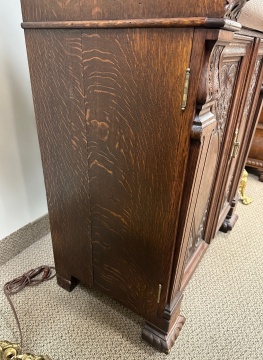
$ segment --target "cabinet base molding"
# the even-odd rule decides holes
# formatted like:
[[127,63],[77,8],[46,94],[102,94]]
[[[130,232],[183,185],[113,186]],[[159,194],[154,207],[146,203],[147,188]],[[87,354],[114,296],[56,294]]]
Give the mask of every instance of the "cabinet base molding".
[[142,334],[142,338],[158,350],[167,354],[169,354],[173,345],[178,337],[181,330],[186,320],[185,316],[179,315],[177,318],[175,323],[171,330],[168,333],[163,331],[162,330],[147,322],[146,323],[143,329]]

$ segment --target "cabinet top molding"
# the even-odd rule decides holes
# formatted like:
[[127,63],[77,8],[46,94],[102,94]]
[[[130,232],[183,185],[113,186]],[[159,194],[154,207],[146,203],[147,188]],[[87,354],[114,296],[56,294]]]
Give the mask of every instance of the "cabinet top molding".
[[57,21],[35,22],[24,22],[21,24],[22,28],[27,29],[56,29],[69,28],[73,29],[90,28],[141,28],[160,27],[164,28],[171,27],[176,28],[183,27],[181,28],[191,27],[220,28],[224,28],[230,30],[236,31],[241,29],[241,24],[232,20],[216,18],[218,19],[199,17],[195,18],[170,18],[148,19],[141,19],[119,20],[75,21]]
[[236,21],[241,10],[247,0],[189,0],[185,1],[177,0],[155,0],[153,5],[153,0],[120,0],[116,1],[110,0],[92,0],[88,1],[84,0],[21,0],[21,3],[24,22],[49,22],[64,21],[68,22],[79,21],[100,21],[104,20],[119,21],[130,20],[182,18],[186,20],[189,18],[225,18]]

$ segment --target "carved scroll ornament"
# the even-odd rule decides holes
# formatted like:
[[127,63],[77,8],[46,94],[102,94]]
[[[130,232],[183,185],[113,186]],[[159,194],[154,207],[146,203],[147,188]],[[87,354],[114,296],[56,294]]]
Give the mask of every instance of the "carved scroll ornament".
[[246,3],[246,2],[250,0],[227,0],[226,10],[225,18],[232,20],[237,21],[238,18],[243,7]]

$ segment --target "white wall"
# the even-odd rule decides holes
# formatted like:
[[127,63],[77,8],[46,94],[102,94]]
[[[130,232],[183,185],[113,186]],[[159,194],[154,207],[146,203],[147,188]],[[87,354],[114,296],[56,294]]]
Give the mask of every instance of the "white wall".
[[0,0],[0,7],[0,240],[30,222],[47,213],[43,176],[34,117],[32,98],[26,54],[26,50],[23,31],[20,26],[22,19],[20,1]]

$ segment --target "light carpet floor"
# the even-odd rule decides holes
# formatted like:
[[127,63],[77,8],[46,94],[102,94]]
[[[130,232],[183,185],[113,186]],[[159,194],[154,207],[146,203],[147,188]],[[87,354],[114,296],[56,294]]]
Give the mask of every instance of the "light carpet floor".
[[[250,174],[247,193],[255,199],[250,206],[238,205],[239,220],[231,233],[227,234],[220,233],[211,244],[186,289],[182,307],[182,311],[187,320],[178,339],[169,355],[159,353],[144,342],[140,337],[143,320],[101,293],[78,286],[72,293],[68,293],[56,285],[55,279],[35,288],[29,288],[12,297],[22,324],[25,346],[31,351],[37,354],[48,354],[52,360],[119,359],[127,359],[206,360],[263,360],[263,241],[262,237],[263,203],[263,184],[258,181],[256,176]],[[0,268],[0,285],[30,269],[43,264],[52,264],[53,260],[50,235],[48,235],[27,249]],[[19,341],[18,333],[14,319],[8,304],[2,292],[0,292],[0,339]]]

